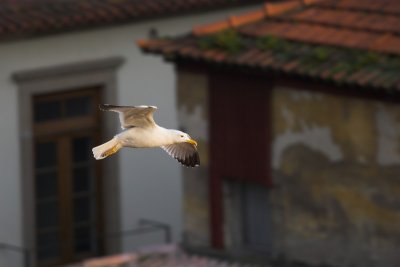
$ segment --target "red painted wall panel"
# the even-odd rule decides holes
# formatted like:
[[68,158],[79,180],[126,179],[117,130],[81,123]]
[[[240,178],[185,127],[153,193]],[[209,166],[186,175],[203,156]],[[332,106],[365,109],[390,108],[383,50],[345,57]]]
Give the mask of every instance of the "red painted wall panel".
[[256,76],[244,75],[236,75],[232,73],[215,72],[209,75],[210,81],[209,87],[210,105],[210,191],[211,197],[210,201],[211,217],[212,244],[214,248],[223,248],[223,202],[222,187],[224,178],[255,183],[265,186],[271,186],[270,155],[270,101],[271,83],[266,80]]
[[267,185],[270,185],[270,140],[269,136],[270,120],[270,89],[267,82],[259,78],[253,78],[249,76],[240,77],[221,74],[213,74],[210,78],[210,123],[211,155],[213,164],[216,164],[216,169],[224,178],[251,181]]

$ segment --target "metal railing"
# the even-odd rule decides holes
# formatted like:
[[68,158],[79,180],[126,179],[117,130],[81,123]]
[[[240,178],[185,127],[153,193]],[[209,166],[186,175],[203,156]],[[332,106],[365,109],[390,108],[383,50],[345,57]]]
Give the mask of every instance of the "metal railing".
[[3,250],[5,250],[19,253],[21,254],[23,258],[24,266],[29,267],[30,267],[31,263],[30,259],[31,255],[31,251],[28,250],[28,249],[18,246],[10,244],[4,243],[5,242],[0,242],[0,251]]
[[[153,233],[157,231],[163,231],[164,235],[164,242],[168,244],[172,242],[172,231],[170,225],[160,222],[152,220],[146,219],[139,219],[138,223],[139,227],[127,230],[120,231],[97,237],[98,240],[105,240],[121,239],[127,237],[135,236],[144,234],[149,233]],[[32,258],[31,257],[37,252],[37,248],[26,248],[2,242],[0,242],[0,251],[4,250],[18,253],[23,257],[24,267],[31,267]],[[89,239],[79,239],[74,242],[87,242]],[[52,246],[55,244],[48,244],[48,246]]]

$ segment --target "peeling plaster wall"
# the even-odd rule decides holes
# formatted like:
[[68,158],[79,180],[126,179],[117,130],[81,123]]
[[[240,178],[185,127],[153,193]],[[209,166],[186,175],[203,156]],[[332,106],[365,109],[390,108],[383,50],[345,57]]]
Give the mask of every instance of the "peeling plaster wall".
[[378,141],[377,162],[381,165],[400,164],[399,142],[400,136],[400,127],[399,123],[400,118],[397,112],[399,108],[395,106],[391,107],[386,107],[383,105],[379,105],[377,108],[376,116],[378,136]]
[[[362,99],[287,88],[277,87],[272,92],[272,111],[271,124],[272,138],[271,165],[274,185],[270,192],[270,200],[264,204],[271,212],[272,256],[290,261],[298,261],[317,265],[367,267],[377,266],[398,267],[400,260],[400,105]],[[208,80],[206,74],[179,70],[177,80],[177,93],[178,119],[181,128],[189,132],[198,141],[202,167],[194,169],[183,169],[184,219],[184,242],[191,247],[210,247],[208,165]],[[236,237],[230,233],[225,232],[225,241]]]
[[275,88],[273,93],[272,138],[272,160],[274,187],[271,191],[272,214],[274,238],[273,253],[277,256],[282,256],[289,260],[303,261],[314,264],[329,264],[335,266],[377,266],[394,267],[400,265],[400,106],[381,102],[319,93],[294,90],[289,88]]
[[208,79],[206,74],[186,72],[178,71],[177,88],[178,118],[180,128],[188,132],[198,143],[198,150],[200,155],[201,163],[200,167],[192,169],[183,168],[184,220],[184,233],[183,242],[188,245],[192,246],[203,247],[210,245],[209,214],[209,203],[208,166],[209,166],[208,155]]

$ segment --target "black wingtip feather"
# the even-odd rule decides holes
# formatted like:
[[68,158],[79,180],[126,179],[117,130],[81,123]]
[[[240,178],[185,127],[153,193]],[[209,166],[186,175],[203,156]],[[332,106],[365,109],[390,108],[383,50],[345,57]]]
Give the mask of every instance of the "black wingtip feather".
[[188,158],[182,159],[176,158],[181,164],[187,167],[195,167],[200,166],[200,158],[198,153],[197,151],[191,155],[190,154]]
[[99,109],[103,111],[107,111],[110,105],[108,104],[99,104]]
[[103,111],[108,111],[113,108],[117,107],[119,107],[114,105],[108,104],[99,104],[99,109]]

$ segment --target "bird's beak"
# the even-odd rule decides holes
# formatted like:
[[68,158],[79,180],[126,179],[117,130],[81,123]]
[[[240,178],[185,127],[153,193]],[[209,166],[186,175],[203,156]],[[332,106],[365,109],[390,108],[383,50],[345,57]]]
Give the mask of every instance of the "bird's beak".
[[197,146],[197,142],[195,140],[191,139],[187,140],[186,142],[192,145]]

